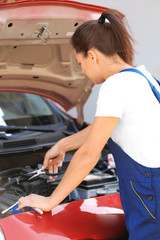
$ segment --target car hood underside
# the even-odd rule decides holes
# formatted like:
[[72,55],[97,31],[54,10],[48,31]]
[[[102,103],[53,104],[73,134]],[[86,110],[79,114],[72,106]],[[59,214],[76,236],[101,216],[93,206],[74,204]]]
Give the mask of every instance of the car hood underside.
[[78,26],[82,24],[84,21],[98,18],[102,10],[103,9],[89,5],[86,9],[83,4],[67,1],[51,1],[32,1],[32,4],[26,4],[30,1],[24,1],[21,3],[9,4],[4,7],[4,5],[0,3],[0,91],[17,91],[38,94],[52,99],[68,110],[76,106],[79,120],[83,120],[83,106],[91,92],[93,85],[92,81],[89,79],[82,73],[81,68],[78,64],[74,55],[70,42],[71,37]]

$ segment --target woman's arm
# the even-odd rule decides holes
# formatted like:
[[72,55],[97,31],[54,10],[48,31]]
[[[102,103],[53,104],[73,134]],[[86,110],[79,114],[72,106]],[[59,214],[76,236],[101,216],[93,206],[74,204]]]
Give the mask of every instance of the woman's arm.
[[104,146],[111,135],[119,119],[114,117],[96,117],[87,137],[86,140],[79,149],[74,155],[61,181],[51,196],[46,198],[33,194],[19,200],[19,208],[26,206],[37,207],[45,211],[49,211],[56,206],[70,194],[82,181],[96,164],[99,158],[101,152]]
[[48,169],[50,173],[57,173],[58,171],[58,167],[61,167],[65,156],[65,152],[77,149],[84,143],[88,135],[91,128],[91,125],[84,129],[70,136],[64,138],[60,140],[49,150],[47,152],[45,155],[43,165],[43,169]]

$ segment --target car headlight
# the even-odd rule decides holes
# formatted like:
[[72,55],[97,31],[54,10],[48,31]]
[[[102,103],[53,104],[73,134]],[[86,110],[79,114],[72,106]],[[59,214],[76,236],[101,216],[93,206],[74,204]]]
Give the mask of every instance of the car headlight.
[[2,228],[0,226],[0,240],[5,240],[5,238]]

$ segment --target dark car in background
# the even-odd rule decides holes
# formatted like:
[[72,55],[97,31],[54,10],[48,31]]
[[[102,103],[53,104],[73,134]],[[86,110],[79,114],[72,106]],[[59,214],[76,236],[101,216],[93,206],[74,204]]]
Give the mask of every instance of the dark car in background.
[[[21,197],[33,193],[45,196],[49,196],[55,189],[62,177],[75,151],[67,152],[62,167],[59,171],[59,175],[52,181],[45,175],[41,175],[31,180],[28,173],[41,168],[46,151],[60,139],[73,134],[88,126],[83,117],[83,108],[92,90],[93,84],[82,72],[80,67],[77,63],[70,44],[70,39],[75,30],[83,21],[97,18],[105,8],[71,1],[34,1],[21,1],[13,3],[0,4],[0,240],[21,239],[23,233],[23,239],[121,239],[126,239],[127,235],[122,207],[120,202],[118,180],[115,169],[110,166],[108,160],[110,153],[107,143],[104,148],[97,165],[78,187],[58,206],[51,211],[42,215],[26,207],[26,212],[20,213],[15,207],[10,209],[7,213],[2,214],[4,210],[13,204]],[[77,116],[75,119],[66,112],[75,106],[77,111]]]

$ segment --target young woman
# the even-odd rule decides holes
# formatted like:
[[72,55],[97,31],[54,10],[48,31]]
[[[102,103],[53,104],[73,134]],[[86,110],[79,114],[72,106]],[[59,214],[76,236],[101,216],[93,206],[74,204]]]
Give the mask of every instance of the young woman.
[[103,83],[100,89],[95,117],[93,124],[80,132],[61,140],[48,151],[45,156],[43,168],[48,168],[50,172],[57,172],[57,170],[62,164],[66,151],[74,149],[78,149],[73,157],[65,174],[59,185],[50,197],[45,197],[34,195],[33,194],[19,200],[19,208],[26,206],[37,207],[45,211],[49,211],[60,203],[86,176],[96,164],[103,148],[107,141],[116,161],[116,165],[119,179],[121,199],[125,215],[130,240],[154,239],[160,239],[160,160],[159,146],[160,126],[160,111],[159,96],[160,88],[159,84],[145,68],[143,65],[134,69],[133,62],[133,55],[132,39],[126,29],[121,16],[114,10],[105,10],[99,19],[87,22],[83,24],[77,29],[72,38],[72,43],[77,61],[81,64],[82,70],[95,84]]

